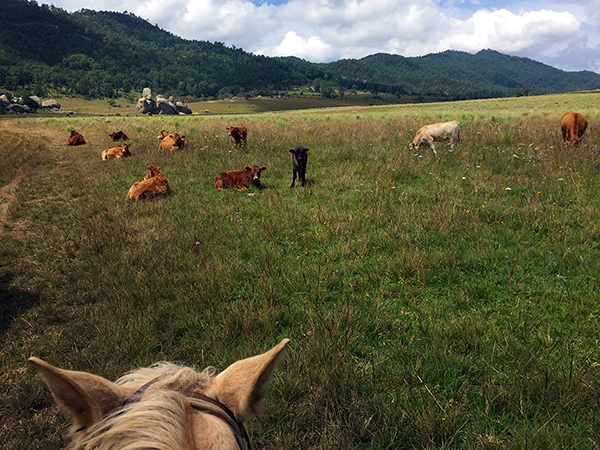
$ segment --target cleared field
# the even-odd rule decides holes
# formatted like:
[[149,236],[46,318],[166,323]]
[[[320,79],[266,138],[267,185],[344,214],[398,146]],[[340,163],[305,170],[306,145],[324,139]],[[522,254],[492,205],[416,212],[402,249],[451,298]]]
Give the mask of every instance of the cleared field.
[[[266,350],[286,337],[291,339],[289,351],[269,387],[262,414],[247,425],[253,447],[268,449],[413,449],[502,449],[598,448],[600,423],[600,285],[600,196],[600,117],[597,93],[434,104],[341,108],[246,114],[163,117],[31,117],[0,121],[4,139],[0,145],[0,289],[0,440],[9,449],[53,449],[66,447],[67,420],[26,361],[32,355],[67,369],[88,371],[112,379],[137,367],[165,360],[221,370],[234,361]],[[454,119],[461,123],[461,152],[451,152],[446,144],[437,145],[439,158],[427,153],[414,156],[407,147],[423,124]],[[135,203],[124,200],[131,183],[142,179],[149,164],[158,165],[169,181],[172,195],[160,200]],[[219,192],[212,183],[220,171],[253,165],[266,166],[260,190]],[[590,125],[578,150],[561,143],[559,117],[570,108],[586,114]],[[299,145],[309,148],[306,188],[289,189],[292,175],[289,149]],[[121,129],[131,137],[131,158],[101,161],[100,151],[112,146],[107,134]],[[187,150],[159,152],[157,136],[161,128],[187,136]],[[225,127],[242,122],[248,127],[248,148],[234,152]],[[75,148],[65,146],[70,128],[82,133],[89,144]]]

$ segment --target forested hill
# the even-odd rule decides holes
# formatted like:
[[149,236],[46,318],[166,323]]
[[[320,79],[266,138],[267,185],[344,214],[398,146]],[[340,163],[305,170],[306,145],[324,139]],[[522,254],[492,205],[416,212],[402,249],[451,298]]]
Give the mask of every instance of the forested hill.
[[289,89],[295,86],[311,86],[326,96],[339,96],[350,90],[365,90],[403,95],[432,95],[447,99],[480,98],[513,95],[517,93],[549,93],[600,88],[600,75],[592,72],[565,72],[526,58],[511,57],[488,49],[475,54],[451,51],[414,58],[385,54],[377,54],[358,60],[343,60],[327,64],[315,64],[296,58],[273,58],[251,54],[241,49],[211,42],[185,40],[161,29],[130,13],[100,12],[85,9],[71,14],[54,6],[40,5],[33,0],[0,0],[0,13],[3,19],[3,29],[0,35],[0,87],[11,91],[28,90],[40,96],[53,92],[90,97],[112,97],[141,91],[145,86],[164,95],[199,98],[230,94],[243,95],[250,92],[265,94]]

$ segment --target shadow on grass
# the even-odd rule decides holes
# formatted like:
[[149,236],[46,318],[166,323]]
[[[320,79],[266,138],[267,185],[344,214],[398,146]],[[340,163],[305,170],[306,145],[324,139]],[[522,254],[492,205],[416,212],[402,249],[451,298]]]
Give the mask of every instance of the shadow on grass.
[[24,313],[31,308],[39,304],[39,296],[34,294],[11,287],[11,283],[13,276],[11,273],[0,275],[0,307],[0,332],[6,331],[11,325],[15,318]]

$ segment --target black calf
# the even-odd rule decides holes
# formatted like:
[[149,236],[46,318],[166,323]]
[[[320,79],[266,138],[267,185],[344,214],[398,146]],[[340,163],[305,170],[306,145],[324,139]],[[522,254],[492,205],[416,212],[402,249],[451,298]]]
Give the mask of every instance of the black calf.
[[299,146],[294,149],[290,149],[289,152],[292,153],[293,171],[293,180],[291,186],[292,189],[295,185],[295,181],[298,174],[302,186],[304,187],[306,183],[305,177],[307,160],[307,153],[309,149]]

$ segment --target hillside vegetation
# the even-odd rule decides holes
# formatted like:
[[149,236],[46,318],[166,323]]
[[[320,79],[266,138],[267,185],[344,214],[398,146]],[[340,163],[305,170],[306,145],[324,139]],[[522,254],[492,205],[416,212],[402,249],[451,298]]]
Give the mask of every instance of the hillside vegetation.
[[393,94],[398,102],[483,98],[600,89],[600,75],[592,72],[565,72],[525,58],[512,57],[488,50],[473,54],[451,51],[414,58],[383,54],[374,55],[358,60],[345,60],[324,64],[316,64],[293,57],[272,58],[251,54],[239,48],[230,48],[219,42],[193,41],[183,39],[163,30],[132,14],[83,9],[73,13],[31,0],[3,0],[0,4],[4,27],[0,36],[0,88],[14,91],[27,90],[41,97],[60,94],[82,96],[88,98],[113,98],[127,95],[136,101],[145,86],[165,96],[174,95],[188,100],[229,96],[271,95],[300,86],[327,98],[343,97],[358,91],[369,91],[375,98],[381,93]]
[[[265,351],[286,336],[291,345],[267,392],[262,415],[247,425],[255,449],[544,449],[593,449],[599,447],[600,356],[599,217],[600,151],[598,93],[379,107],[356,107],[232,116],[61,118],[30,117],[1,119],[0,174],[0,437],[4,449],[64,449],[68,422],[26,360],[34,355],[66,369],[88,371],[113,380],[130,369],[165,360],[222,370],[235,360]],[[461,151],[450,152],[446,143],[437,146],[439,158],[427,153],[413,155],[407,147],[423,124],[453,119],[461,121]],[[170,197],[139,203],[124,200],[131,184],[142,179],[149,164],[158,165],[171,183]],[[254,164],[266,166],[260,190],[220,192],[212,184],[217,173]],[[573,108],[588,116],[589,126],[579,150],[562,144],[559,122],[563,112]],[[309,147],[307,187],[291,189],[290,147]],[[119,129],[130,135],[132,157],[102,162],[100,152],[113,145],[107,135]],[[161,128],[185,134],[190,147],[173,153],[158,151],[157,135]],[[247,148],[235,152],[225,127],[242,122],[249,128]],[[81,132],[89,143],[76,149],[65,146],[71,128]]]

